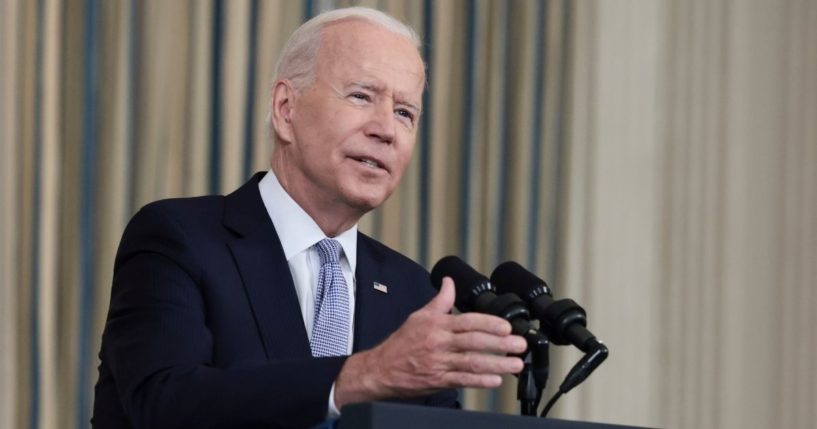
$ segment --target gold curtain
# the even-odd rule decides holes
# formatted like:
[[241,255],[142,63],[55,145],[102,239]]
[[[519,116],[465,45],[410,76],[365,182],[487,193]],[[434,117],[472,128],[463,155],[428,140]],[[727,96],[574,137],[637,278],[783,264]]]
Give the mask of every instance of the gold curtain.
[[[107,308],[113,259],[126,220],[143,204],[160,198],[230,192],[256,171],[268,169],[269,148],[265,120],[272,67],[286,38],[303,20],[324,9],[359,4],[383,9],[414,26],[423,37],[430,82],[414,158],[398,191],[384,206],[362,219],[361,228],[428,267],[445,254],[458,254],[486,274],[502,260],[515,259],[552,283],[556,296],[574,298],[588,309],[590,328],[611,346],[611,357],[582,385],[560,400],[552,416],[664,427],[807,427],[816,420],[817,348],[814,281],[817,256],[817,51],[817,4],[803,1],[726,1],[457,0],[303,1],[273,0],[0,0],[0,396],[0,427],[41,428],[88,427],[100,336]],[[517,413],[514,378],[496,391],[466,391],[466,408]],[[569,348],[552,348],[550,394],[579,355]]]

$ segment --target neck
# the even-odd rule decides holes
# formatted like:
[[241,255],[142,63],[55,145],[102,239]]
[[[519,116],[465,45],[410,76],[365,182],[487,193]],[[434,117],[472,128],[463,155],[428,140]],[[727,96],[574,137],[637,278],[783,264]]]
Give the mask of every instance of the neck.
[[287,193],[316,223],[326,236],[332,238],[342,233],[355,225],[365,213],[357,209],[350,207],[342,202],[326,196],[325,192],[317,188],[300,172],[295,169],[287,168],[288,163],[278,154],[274,153],[271,166],[276,178]]

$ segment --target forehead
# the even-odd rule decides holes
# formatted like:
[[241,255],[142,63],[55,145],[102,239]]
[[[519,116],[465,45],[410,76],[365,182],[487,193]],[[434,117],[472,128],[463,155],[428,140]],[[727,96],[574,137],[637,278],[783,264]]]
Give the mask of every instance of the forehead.
[[351,81],[369,81],[375,84],[385,86],[398,93],[405,93],[413,97],[420,97],[425,83],[425,74],[424,65],[417,49],[411,40],[376,25],[360,20],[347,20],[328,25],[321,34],[321,42],[318,55],[317,74],[323,79],[340,80],[345,84]]

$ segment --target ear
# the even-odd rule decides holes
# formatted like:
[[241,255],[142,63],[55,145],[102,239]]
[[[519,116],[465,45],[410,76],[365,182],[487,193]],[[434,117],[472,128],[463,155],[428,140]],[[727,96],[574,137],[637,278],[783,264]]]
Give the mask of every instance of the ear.
[[295,92],[294,88],[289,80],[281,80],[276,81],[272,89],[270,104],[270,119],[273,130],[278,137],[280,144],[287,144],[293,142],[292,116],[293,112]]

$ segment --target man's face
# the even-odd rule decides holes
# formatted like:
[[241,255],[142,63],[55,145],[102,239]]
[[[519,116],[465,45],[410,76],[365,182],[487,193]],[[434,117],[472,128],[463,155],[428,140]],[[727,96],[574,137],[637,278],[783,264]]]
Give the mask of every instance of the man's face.
[[291,113],[292,141],[285,142],[288,162],[295,164],[287,167],[302,182],[298,185],[319,205],[332,206],[340,203],[363,213],[381,205],[395,189],[410,160],[415,141],[425,79],[424,66],[417,50],[409,40],[363,21],[344,21],[324,28],[313,85],[299,91],[293,100]]

